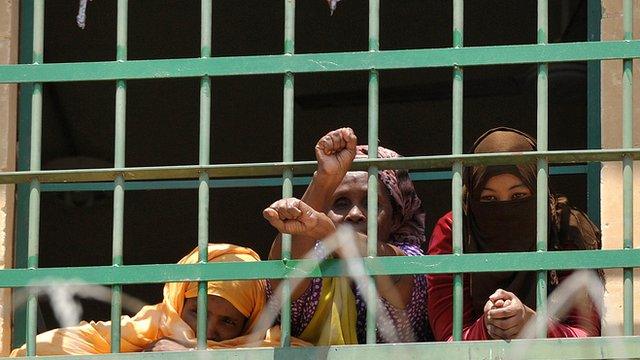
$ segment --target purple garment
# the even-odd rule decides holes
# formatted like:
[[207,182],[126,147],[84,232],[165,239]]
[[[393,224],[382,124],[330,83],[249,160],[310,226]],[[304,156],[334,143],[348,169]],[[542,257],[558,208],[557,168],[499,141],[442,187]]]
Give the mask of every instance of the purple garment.
[[[426,275],[413,275],[414,283],[411,298],[405,309],[396,308],[381,297],[379,304],[383,305],[377,309],[386,313],[392,324],[378,321],[380,326],[391,326],[399,342],[426,341],[434,339],[428,326],[427,311]],[[310,322],[318,305],[322,287],[322,278],[312,278],[310,285],[300,297],[292,302],[291,317],[293,336],[299,336]],[[356,302],[357,316],[356,331],[359,343],[366,343],[366,306],[363,296],[358,288],[353,286]],[[393,243],[410,256],[419,256],[423,255],[419,245],[412,243]],[[322,257],[324,252],[321,243],[317,243],[315,249],[316,255]],[[377,334],[377,343],[384,342],[378,329]],[[268,293],[272,292],[269,286]]]

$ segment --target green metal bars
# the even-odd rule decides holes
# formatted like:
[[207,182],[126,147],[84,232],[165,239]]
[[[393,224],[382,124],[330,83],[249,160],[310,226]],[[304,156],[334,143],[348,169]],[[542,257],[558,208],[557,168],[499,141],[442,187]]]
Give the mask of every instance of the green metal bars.
[[[294,174],[311,174],[317,166],[316,161],[295,161],[297,162],[221,164],[202,166],[197,165],[95,169],[85,169],[11,172],[0,173],[0,184],[14,183],[16,184],[27,183],[36,178],[43,183],[82,183],[92,181],[112,181],[118,175],[122,175],[125,180],[133,180],[137,182],[148,180],[181,179],[197,179],[203,170],[215,178],[248,177],[260,177],[280,175],[284,169],[291,169]],[[640,160],[640,149],[629,148],[627,149],[583,150],[541,151],[534,153],[465,154],[457,155],[414,156],[395,159],[374,159],[358,160],[353,163],[352,171],[366,171],[369,165],[374,165],[381,169],[438,169],[452,166],[456,162],[462,162],[464,166],[514,164],[533,162],[539,157],[543,157],[550,163],[572,163],[610,161],[620,161],[625,155],[635,160]],[[440,177],[431,177],[424,173],[425,179],[439,179]],[[559,174],[568,172],[557,171]]]
[[[68,278],[72,275],[86,284],[112,285],[112,353],[120,352],[120,322],[122,286],[126,284],[199,281],[197,330],[198,350],[206,349],[207,296],[206,285],[207,280],[282,279],[282,353],[292,358],[314,354],[322,349],[298,350],[289,348],[291,335],[291,278],[299,277],[309,261],[291,259],[291,236],[285,235],[282,240],[282,260],[265,261],[254,264],[207,262],[207,244],[209,240],[209,193],[211,187],[234,186],[279,186],[281,179],[263,177],[281,176],[283,198],[292,196],[294,184],[306,184],[310,178],[295,178],[293,174],[309,174],[316,168],[315,161],[295,162],[293,154],[294,126],[294,73],[341,71],[368,71],[368,159],[355,161],[352,170],[368,170],[368,256],[362,260],[368,276],[366,346],[338,348],[327,357],[391,354],[391,347],[373,345],[376,341],[377,300],[374,276],[414,274],[454,274],[453,339],[462,338],[463,274],[492,271],[537,271],[537,337],[546,338],[547,292],[547,271],[567,269],[624,268],[624,335],[633,335],[633,269],[640,266],[640,249],[633,249],[633,160],[640,160],[640,149],[633,149],[632,59],[640,58],[640,42],[632,38],[632,0],[624,0],[624,41],[548,44],[548,0],[538,0],[537,43],[532,45],[464,47],[464,0],[453,0],[452,48],[380,51],[380,0],[369,0],[368,52],[295,54],[295,0],[284,0],[284,54],[268,56],[212,57],[212,0],[201,0],[201,46],[199,58],[127,61],[127,0],[118,0],[116,61],[64,64],[43,64],[44,0],[33,0],[33,64],[0,66],[0,82],[31,83],[30,160],[29,170],[0,174],[0,183],[29,184],[28,269],[0,270],[0,287],[29,287],[34,280],[47,276]],[[569,61],[599,61],[606,59],[623,59],[623,149],[548,151],[548,63]],[[537,253],[463,254],[462,227],[462,175],[464,166],[537,162]],[[595,174],[600,161],[623,161],[624,249],[617,250],[547,252],[547,203],[549,163],[594,162],[574,172]],[[537,63],[537,152],[526,154],[463,154],[463,68],[471,66]],[[116,84],[115,148],[114,169],[41,171],[42,82],[114,80]],[[200,77],[199,165],[134,168],[125,168],[126,79]],[[420,67],[452,67],[452,155],[419,156],[396,159],[377,159],[379,116],[379,70],[415,68]],[[450,167],[452,171],[440,174],[420,173],[426,179],[451,179],[453,224],[453,254],[409,259],[401,257],[377,257],[377,212],[378,170],[391,168],[436,169]],[[211,76],[264,74],[283,73],[283,155],[280,163],[211,164]],[[46,189],[97,189],[114,191],[112,266],[38,269],[38,259],[40,193]],[[190,265],[123,265],[124,191],[138,188],[198,188],[198,237],[199,263]],[[639,357],[638,336],[606,339],[560,340],[532,340],[542,357],[578,356]],[[525,342],[515,341],[507,345],[500,342],[395,345],[392,349],[405,349],[410,355],[432,350],[449,356],[496,354],[508,354]],[[26,329],[28,355],[35,355],[37,295],[33,292],[28,295]],[[344,276],[340,260],[329,260],[303,275],[309,277]],[[225,357],[273,357],[277,349],[222,351]],[[227,177],[248,177],[225,184]],[[589,149],[597,148],[596,141],[590,138]],[[595,8],[595,0],[589,0],[590,9]],[[601,95],[590,89],[592,97]],[[117,359],[129,355],[111,355]]]
[[[457,65],[453,67],[452,102],[452,155],[462,155],[463,139],[463,71],[461,67]],[[458,161],[453,164],[452,170],[453,174],[452,181],[452,211],[453,223],[452,228],[453,250],[454,255],[461,255],[463,251],[463,245],[462,218],[463,214],[462,207],[462,180],[463,166],[462,162]],[[463,313],[463,273],[454,273],[453,278],[453,340],[461,340],[462,333]],[[464,4],[463,0],[454,0],[453,5],[453,48],[460,48],[463,46]]]
[[[294,75],[290,72],[286,72],[284,76],[283,95],[283,162],[293,162],[294,116]],[[288,278],[282,282],[281,303],[281,321],[282,327],[281,346],[285,347],[290,345],[291,329],[291,284]],[[284,0],[285,13],[284,34],[284,50],[285,56],[292,56],[295,51],[295,0]],[[293,169],[286,167],[282,169],[282,195],[284,199],[293,196]],[[285,262],[291,259],[291,242],[292,236],[289,234],[282,234],[282,260]]]
[[[369,257],[377,257],[378,239],[377,240],[378,231],[377,221],[378,215],[378,168],[374,165],[368,167],[367,210],[367,252]],[[368,94],[368,159],[376,159],[378,156],[378,135],[379,113],[379,75],[377,69],[374,68],[369,71]],[[377,305],[377,293],[375,279],[368,278],[367,292],[365,296],[367,297],[366,338],[366,344],[376,344]],[[369,51],[374,53],[379,51],[379,16],[380,0],[369,0],[369,28],[368,43]]]
[[[536,190],[537,202],[537,228],[536,232],[537,242],[536,246],[538,252],[547,251],[548,209],[548,161],[540,156],[537,161],[537,186]],[[548,151],[548,64],[542,62],[538,65],[537,84],[537,151]],[[536,337],[544,338],[547,334],[547,271],[537,271],[536,322]],[[537,44],[546,45],[548,41],[548,0],[538,0],[538,19]]]
[[[19,99],[19,114],[18,153],[17,170],[22,171],[28,171],[30,167],[31,129],[31,95],[33,91],[33,84],[22,84],[20,88],[21,95]],[[28,217],[29,207],[29,201],[18,201],[16,205],[16,214],[18,214],[15,225],[16,231],[16,236],[14,256],[14,267],[19,268],[27,268],[28,236]],[[20,5],[21,16],[20,23],[20,63],[33,63],[33,23],[34,3],[30,1],[23,1]],[[14,306],[13,317],[23,321],[14,321],[12,341],[12,346],[16,347],[26,343],[27,325],[26,319],[27,310],[25,305]],[[17,184],[17,199],[29,199],[30,183]],[[18,305],[17,294],[13,292],[13,303]]]
[[[600,92],[601,84],[601,62],[598,60],[587,61],[587,140],[589,149],[601,149],[601,96]],[[591,163],[587,165],[587,185],[588,189],[587,194],[587,208],[590,219],[599,227],[601,226],[600,215],[600,198],[601,164],[597,163]],[[602,9],[600,0],[587,0],[587,40],[590,42],[600,41]],[[553,174],[553,168],[550,168],[551,174]]]
[[[200,80],[200,112],[199,145],[199,164],[202,166],[210,164],[210,133],[211,111],[211,78],[204,75]],[[209,175],[205,172],[200,172],[199,176],[198,199],[198,262],[205,265],[208,261],[209,219]],[[208,304],[207,285],[206,281],[200,281],[198,285],[197,308],[197,348],[203,350],[207,348],[207,308]],[[201,0],[201,58],[211,58],[212,31],[212,0]]]
[[[282,187],[282,178],[267,177],[263,178],[215,179],[209,179],[209,188],[233,188],[256,187]],[[199,185],[199,180],[167,180],[165,181],[147,181],[125,182],[125,190],[181,189],[196,189]],[[115,188],[113,183],[91,182],[80,182],[78,183],[43,183],[41,186],[41,192],[74,191],[111,191]],[[410,173],[410,178],[415,181],[451,180],[452,176],[451,171],[418,171]],[[550,175],[566,175],[587,174],[590,169],[590,165],[562,165],[550,167]],[[310,184],[311,177],[305,176],[297,176],[293,178],[293,186]]]
[[[124,179],[123,175],[117,175],[114,182],[113,220],[112,265],[115,267],[123,265],[123,244],[124,222]],[[116,86],[114,164],[114,168],[120,168],[125,167],[126,109],[126,80],[116,80]],[[120,353],[120,343],[122,292],[122,285],[115,283],[112,287],[111,312],[111,353]],[[117,32],[116,61],[127,61],[127,54],[128,0],[118,0],[117,7]]]
[[286,55],[242,56],[183,59],[141,60],[122,62],[109,61],[85,63],[81,62],[31,65],[0,65],[0,83],[56,82],[69,81],[87,81],[129,79],[155,79],[212,76],[224,76],[296,73],[355,71],[367,71],[374,68],[378,70],[464,66],[480,66],[487,65],[600,60],[627,58],[638,58],[640,54],[640,39],[630,41],[620,41],[569,43],[541,45],[537,44],[500,46],[484,46],[460,48],[446,48],[349,52]]
[[[93,285],[133,284],[207,280],[279,279],[306,277],[335,277],[343,275],[340,260],[327,260],[318,267],[305,272],[313,262],[308,260],[290,260],[285,263],[279,260],[257,262],[249,268],[237,263],[215,263],[182,265],[172,264],[146,265],[100,266],[65,268],[8,269],[0,271],[0,283],[4,287],[25,287],[46,276],[53,278],[72,279],[82,284]],[[584,251],[496,253],[453,255],[425,256],[406,259],[405,257],[389,257],[363,258],[363,266],[369,275],[444,274],[463,272],[468,273],[485,272],[589,269],[635,268],[640,267],[640,249],[619,249],[617,250]]]
[[[28,268],[33,269],[38,267],[38,255],[40,212],[40,181],[32,178],[29,193],[29,210],[28,235]],[[42,83],[34,83],[32,91],[31,128],[30,171],[38,171],[41,167],[41,145],[42,123]],[[36,0],[34,3],[33,64],[39,64],[43,62],[44,38],[44,0]],[[26,336],[27,342],[27,355],[32,356],[36,354],[35,350],[37,327],[37,294],[30,289],[27,301],[27,332]]]
[[[623,101],[622,130],[623,147],[633,148],[633,59],[623,59],[622,87],[623,91],[622,97]],[[625,156],[623,160],[623,240],[624,249],[633,249],[633,161],[629,156]],[[633,309],[633,268],[623,268],[623,297],[624,307],[623,326],[625,335],[633,335],[634,322]],[[624,0],[623,7],[624,14],[623,21],[624,41],[631,41],[633,36],[633,0]]]

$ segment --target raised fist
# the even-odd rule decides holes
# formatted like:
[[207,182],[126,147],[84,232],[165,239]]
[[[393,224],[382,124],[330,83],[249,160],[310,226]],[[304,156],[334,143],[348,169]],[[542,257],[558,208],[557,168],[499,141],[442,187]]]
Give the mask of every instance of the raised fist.
[[350,168],[351,164],[356,156],[356,152],[357,138],[352,129],[347,127],[331,131],[319,140],[315,147],[315,152],[318,163],[318,174],[323,175],[334,176],[342,178]]

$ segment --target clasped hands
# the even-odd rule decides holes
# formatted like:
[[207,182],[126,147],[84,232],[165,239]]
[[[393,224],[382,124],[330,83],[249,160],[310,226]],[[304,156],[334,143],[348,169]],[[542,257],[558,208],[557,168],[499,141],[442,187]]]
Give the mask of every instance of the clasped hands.
[[501,339],[508,340],[517,338],[528,321],[535,316],[536,312],[524,304],[515,294],[498,288],[489,298],[484,307],[484,321],[487,333],[493,339]]

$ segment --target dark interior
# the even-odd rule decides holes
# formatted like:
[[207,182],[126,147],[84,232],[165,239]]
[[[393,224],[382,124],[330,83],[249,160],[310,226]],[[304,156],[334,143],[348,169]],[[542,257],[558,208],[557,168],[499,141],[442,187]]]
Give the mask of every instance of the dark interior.
[[[198,164],[199,79],[129,80],[127,92],[126,166],[149,166]],[[268,162],[282,159],[282,75],[213,78],[211,163]],[[113,165],[115,82],[78,82],[45,84],[42,168],[108,167]],[[406,155],[448,154],[451,150],[451,68],[410,70],[381,71],[380,144]],[[112,195],[108,192],[44,193],[42,199],[40,243],[40,267],[107,265],[111,263],[112,215]],[[125,195],[124,264],[173,263],[197,245],[197,190],[170,190],[129,191]],[[353,127],[362,143],[366,142],[367,119],[367,72],[298,74],[295,78],[295,160],[312,160],[315,141],[329,130],[344,126]],[[513,65],[509,66],[472,67],[464,69],[464,143],[467,150],[477,136],[493,126],[506,125],[536,134],[536,65]],[[177,0],[138,0],[129,2],[128,59],[190,58],[199,56],[200,32],[200,5]],[[116,1],[89,1],[85,30],[76,26],[77,1],[48,1],[46,6],[45,35],[45,62],[114,61],[116,50]],[[282,1],[242,0],[213,1],[213,56],[282,54],[284,11]],[[296,12],[296,53],[367,51],[368,6],[366,1],[342,0],[332,17],[324,0],[298,0]],[[265,258],[275,232],[261,216],[261,210],[280,197],[280,187],[211,189],[210,233],[212,242],[231,242],[252,247]],[[452,41],[452,1],[403,0],[381,2],[380,38],[381,50],[395,49],[449,47]],[[528,44],[536,42],[536,1],[504,1],[474,0],[465,3],[465,46]],[[551,150],[586,148],[586,63],[550,64],[549,142]],[[586,0],[553,0],[549,2],[550,42],[584,41],[586,37]],[[450,181],[423,181],[415,183],[427,213],[427,237],[438,218],[450,209]],[[552,189],[568,195],[579,208],[586,208],[586,176],[566,175],[551,178]],[[161,284],[125,286],[125,292],[150,303],[161,300]],[[109,304],[85,300],[83,319],[109,319]],[[45,328],[58,326],[46,299],[41,299],[41,307]],[[296,187],[295,194],[300,197],[305,187]]]

